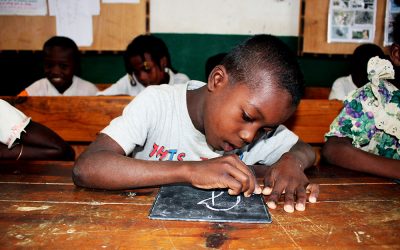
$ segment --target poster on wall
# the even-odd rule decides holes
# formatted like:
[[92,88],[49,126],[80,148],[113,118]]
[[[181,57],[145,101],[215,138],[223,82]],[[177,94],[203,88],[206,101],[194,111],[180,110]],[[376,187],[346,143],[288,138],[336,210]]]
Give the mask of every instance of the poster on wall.
[[384,46],[389,46],[391,45],[393,41],[392,36],[393,29],[392,24],[395,16],[400,13],[400,0],[387,0],[386,7],[385,22],[384,41]]
[[59,36],[65,36],[71,38],[79,46],[91,46],[93,42],[93,29],[92,16],[100,14],[100,0],[87,0],[83,1],[79,0],[49,0],[49,15],[56,16],[56,34]]
[[337,42],[349,42],[364,43],[368,42],[372,43],[374,41],[375,33],[376,12],[377,6],[376,0],[330,0],[328,19],[328,30],[327,39],[328,43]]
[[31,16],[34,15],[39,16],[43,16],[47,14],[47,7],[46,0],[0,0],[0,15],[27,15]]

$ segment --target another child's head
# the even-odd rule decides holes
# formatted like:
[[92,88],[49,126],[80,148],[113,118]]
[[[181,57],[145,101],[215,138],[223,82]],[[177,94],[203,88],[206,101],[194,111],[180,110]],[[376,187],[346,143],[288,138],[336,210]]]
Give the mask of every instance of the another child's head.
[[270,35],[257,35],[250,38],[235,48],[225,56],[221,64],[216,66],[212,71],[208,79],[207,92],[203,107],[203,128],[207,141],[214,149],[228,151],[239,148],[253,141],[266,132],[273,130],[285,121],[292,115],[300,101],[304,88],[303,76],[297,61],[296,55],[279,39]]
[[400,87],[400,14],[397,14],[394,19],[392,23],[393,30],[392,33],[393,42],[390,48],[390,59],[394,67],[395,75],[395,79],[391,82],[395,84],[399,89]]
[[[393,42],[390,51],[390,56],[391,60],[395,67],[396,69],[397,67],[396,73],[400,73],[400,70],[398,70],[400,67],[400,14],[397,14],[392,24],[393,24],[393,30],[392,34]],[[397,78],[399,78],[398,74],[394,76]]]
[[46,77],[57,89],[61,93],[62,93],[71,86],[73,80],[73,76],[79,72],[80,64],[80,53],[78,48],[74,41],[69,38],[65,37],[58,36],[54,36],[45,42],[43,47],[44,59],[44,72]]
[[368,82],[367,66],[369,59],[375,56],[379,56],[381,58],[385,57],[384,53],[380,47],[374,44],[362,44],[355,49],[352,55],[351,60],[351,74],[352,80],[357,87],[361,87]]
[[124,60],[126,71],[130,76],[134,75],[139,82],[145,86],[152,85],[157,85],[169,82],[169,76],[167,72],[168,68],[172,70],[171,65],[169,52],[164,42],[160,39],[151,35],[141,35],[132,40],[132,42],[128,45],[124,55]]

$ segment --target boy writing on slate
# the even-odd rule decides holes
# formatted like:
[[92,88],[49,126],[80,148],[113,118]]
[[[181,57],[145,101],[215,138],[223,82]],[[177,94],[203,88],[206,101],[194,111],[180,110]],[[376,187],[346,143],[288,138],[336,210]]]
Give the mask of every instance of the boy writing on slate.
[[[187,84],[150,86],[138,95],[124,110],[123,114],[111,122],[77,160],[73,170],[73,179],[76,185],[93,188],[110,189],[123,189],[177,183],[188,183],[196,187],[205,189],[226,188],[231,195],[239,195],[242,191],[246,197],[254,193],[269,195],[267,205],[274,210],[282,192],[285,198],[284,211],[304,210],[306,201],[306,187],[311,189],[309,201],[315,203],[319,190],[318,185],[309,183],[303,171],[314,163],[315,155],[311,147],[299,140],[297,136],[280,124],[291,116],[299,103],[303,88],[302,75],[295,56],[285,44],[276,37],[268,35],[257,35],[245,41],[230,52],[221,63],[212,70],[207,83],[191,80]],[[255,174],[248,165],[261,164],[255,172],[264,178],[263,190],[257,183]]]

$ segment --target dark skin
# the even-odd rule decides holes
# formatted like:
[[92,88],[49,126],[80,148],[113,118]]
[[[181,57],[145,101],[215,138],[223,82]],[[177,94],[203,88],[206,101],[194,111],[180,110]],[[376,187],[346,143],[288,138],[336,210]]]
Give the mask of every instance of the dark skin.
[[134,69],[134,73],[136,77],[141,84],[146,87],[150,85],[158,85],[164,83],[168,83],[169,79],[169,75],[163,70],[168,66],[166,57],[161,58],[158,64],[154,61],[149,53],[144,53],[144,60],[138,55],[133,57],[129,60]]
[[[93,188],[112,189],[122,189],[178,183],[188,183],[196,187],[205,189],[218,188],[227,188],[230,195],[237,195],[243,192],[246,197],[254,193],[266,193],[271,189],[271,194],[267,203],[271,208],[275,208],[281,193],[285,190],[285,211],[294,212],[294,204],[296,200],[296,209],[305,210],[306,194],[306,188],[309,182],[303,171],[314,163],[315,155],[311,147],[299,141],[295,146],[267,171],[258,171],[264,179],[264,190],[260,187],[252,170],[241,161],[237,155],[231,154],[203,161],[161,161],[157,163],[125,157],[124,151],[115,141],[105,134],[100,134],[97,138],[78,159],[75,164],[73,172],[73,178],[76,185]],[[218,66],[212,71],[207,85],[201,88],[187,92],[187,102],[189,114],[195,127],[206,136],[208,144],[216,150],[230,151],[243,146],[256,140],[261,134],[272,130],[287,119],[296,110],[291,104],[291,97],[286,91],[273,87],[273,83],[267,83],[268,90],[252,91],[245,83],[230,84],[226,70],[223,66]],[[318,185],[311,185],[312,189],[309,201],[315,201],[318,195]]]
[[55,46],[44,50],[44,70],[45,76],[60,93],[64,93],[72,84],[73,78],[76,68],[76,64],[74,60],[73,53],[72,49],[66,49],[61,47]]
[[[328,163],[353,170],[391,178],[400,178],[400,160],[391,159],[364,151],[353,146],[351,138],[329,137],[322,149],[322,155]],[[399,70],[400,64],[400,46],[394,43],[391,48],[390,58],[395,70],[395,75],[397,78],[393,82],[396,87],[399,88],[399,74],[396,74]],[[337,157],[339,155],[342,157]]]
[[7,145],[0,144],[0,159],[16,160],[21,150],[23,144],[23,150],[19,160],[75,160],[75,153],[71,146],[67,143],[59,136],[54,132],[48,128],[38,123],[31,121],[25,129],[26,133],[24,132],[21,133],[21,137],[18,144],[11,149],[7,149]]

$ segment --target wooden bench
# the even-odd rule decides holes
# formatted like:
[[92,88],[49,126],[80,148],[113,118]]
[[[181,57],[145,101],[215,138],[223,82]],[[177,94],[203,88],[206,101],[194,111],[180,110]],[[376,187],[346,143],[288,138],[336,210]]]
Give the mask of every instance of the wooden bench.
[[[73,146],[78,156],[85,149],[87,145],[95,139],[98,132],[108,125],[111,120],[121,114],[123,109],[133,98],[129,96],[112,96],[68,97],[0,97],[9,102],[35,121],[40,123],[52,129]],[[317,99],[305,99],[300,102],[297,112],[284,124],[300,137],[305,142],[319,146],[324,142],[324,134],[329,130],[329,126],[342,107],[342,102]]]
[[[328,99],[331,89],[332,88],[324,87],[306,87],[305,90],[303,99]],[[94,85],[101,91],[106,89],[112,85],[112,83],[98,83]]]
[[83,151],[86,146],[96,138],[97,133],[107,126],[112,119],[122,114],[123,108],[134,98],[129,96],[120,96],[116,97],[112,96],[68,97],[10,97],[0,96],[0,98],[7,101],[31,118],[35,121],[40,123],[48,127],[60,135],[63,139],[71,144],[76,152],[77,157]]
[[304,141],[311,144],[320,144],[324,143],[324,134],[329,131],[329,127],[333,120],[339,113],[343,106],[342,102],[337,100],[317,99],[302,99],[295,113],[289,120],[284,123],[287,127],[295,133]]
[[305,90],[303,99],[328,99],[331,89],[332,88],[324,87],[306,87]]
[[113,84],[107,83],[97,83],[95,84],[96,86],[99,90],[100,91],[104,90],[111,86]]

